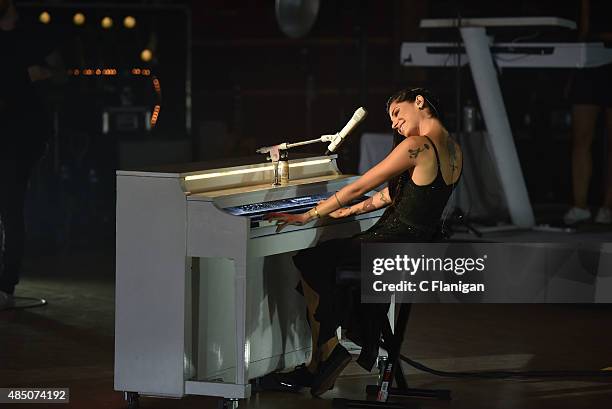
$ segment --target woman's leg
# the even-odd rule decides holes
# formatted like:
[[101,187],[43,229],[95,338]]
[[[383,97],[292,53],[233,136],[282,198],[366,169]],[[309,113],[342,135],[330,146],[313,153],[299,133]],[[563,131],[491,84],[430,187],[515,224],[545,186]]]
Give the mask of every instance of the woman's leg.
[[307,316],[310,325],[312,337],[312,354],[310,362],[307,367],[309,373],[313,375],[311,382],[311,394],[318,396],[333,387],[336,378],[351,360],[350,353],[340,345],[336,332],[339,322],[337,307],[343,304],[342,295],[336,290],[336,267],[348,257],[360,260],[360,244],[351,239],[335,239],[319,243],[316,247],[303,250],[294,256],[294,264],[301,273],[301,287],[307,306]]
[[312,338],[312,355],[308,368],[313,374],[317,370],[319,363],[326,360],[339,342],[336,335],[337,321],[336,312],[333,307],[337,296],[335,288],[336,284],[335,274],[336,264],[345,259],[348,253],[358,258],[360,246],[357,246],[357,252],[351,239],[333,239],[319,243],[316,247],[301,250],[294,258],[294,262],[297,268],[301,273],[301,286],[307,307],[307,317],[310,325]]
[[339,342],[337,336],[332,337],[319,346],[320,329],[321,325],[319,321],[316,320],[314,315],[319,305],[319,296],[303,278],[301,280],[302,288],[307,306],[307,317],[311,328],[312,344],[312,350],[311,359],[307,366],[309,371],[312,373],[316,373],[320,362],[326,360]]

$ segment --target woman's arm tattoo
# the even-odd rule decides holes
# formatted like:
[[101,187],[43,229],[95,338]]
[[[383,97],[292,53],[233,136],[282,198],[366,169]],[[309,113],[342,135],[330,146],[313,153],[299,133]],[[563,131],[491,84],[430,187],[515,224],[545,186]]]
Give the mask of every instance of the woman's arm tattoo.
[[388,200],[384,193],[384,191],[379,191],[380,199],[384,204],[389,204],[390,202],[390,200]]
[[423,147],[421,147],[414,149],[409,149],[410,158],[416,158],[420,152],[430,149],[428,144],[424,144]]
[[[372,196],[362,202],[362,205],[360,211],[359,209],[359,214],[370,212],[378,209],[379,207],[374,204],[374,202],[375,196]],[[379,198],[383,205],[386,205],[392,202],[385,196],[384,191],[380,191],[379,194]]]
[[362,209],[362,213],[366,213],[371,211],[376,210],[376,208],[373,203],[374,198],[372,197],[370,197],[363,202]]

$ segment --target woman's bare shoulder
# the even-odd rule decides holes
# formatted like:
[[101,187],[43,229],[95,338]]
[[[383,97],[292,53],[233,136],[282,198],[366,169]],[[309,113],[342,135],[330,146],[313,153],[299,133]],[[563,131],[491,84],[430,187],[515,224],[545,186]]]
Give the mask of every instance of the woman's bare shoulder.
[[423,135],[415,135],[406,138],[397,146],[403,149],[412,149],[420,147],[427,149],[429,149],[432,141]]

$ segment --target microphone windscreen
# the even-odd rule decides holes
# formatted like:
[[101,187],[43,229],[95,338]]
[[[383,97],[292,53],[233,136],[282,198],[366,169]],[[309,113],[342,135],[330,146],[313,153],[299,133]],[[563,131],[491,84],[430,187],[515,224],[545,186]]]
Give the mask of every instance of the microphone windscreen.
[[360,122],[361,121],[367,116],[367,112],[363,107],[359,107],[355,112],[353,116],[354,119]]

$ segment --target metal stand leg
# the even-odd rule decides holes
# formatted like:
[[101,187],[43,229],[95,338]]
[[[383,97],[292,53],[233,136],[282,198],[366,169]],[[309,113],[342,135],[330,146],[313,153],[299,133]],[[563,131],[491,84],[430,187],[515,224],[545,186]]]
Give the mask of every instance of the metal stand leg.
[[485,28],[481,27],[461,27],[460,30],[469,60],[473,78],[478,95],[493,153],[494,158],[502,184],[503,190],[513,224],[525,228],[533,227],[535,222],[532,208],[529,199],[507,115],[496,73]]
[[[342,399],[337,398],[332,400],[332,407],[346,409],[361,409],[374,408],[395,409],[406,408],[405,404],[390,402],[387,401],[388,397],[403,397],[430,398],[444,400],[450,400],[451,396],[450,391],[441,389],[435,390],[408,388],[400,363],[400,349],[411,308],[411,304],[401,304],[395,327],[395,334],[389,334],[390,330],[386,328],[383,329],[384,348],[388,350],[389,356],[387,360],[383,360],[380,371],[382,371],[380,385],[368,385],[365,392],[369,395],[375,395],[377,400],[373,401]],[[396,388],[391,388],[394,378],[397,384]]]

